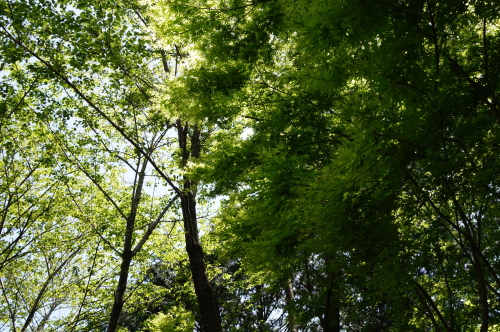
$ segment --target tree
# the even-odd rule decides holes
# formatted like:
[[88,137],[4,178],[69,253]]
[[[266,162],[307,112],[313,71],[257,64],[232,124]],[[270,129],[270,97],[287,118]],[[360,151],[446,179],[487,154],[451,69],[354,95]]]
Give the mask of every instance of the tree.
[[[36,120],[36,116],[28,109],[32,99],[40,96],[38,89],[40,83],[37,76],[22,75],[16,66],[8,67],[4,64],[3,70],[10,69],[13,77],[18,79],[18,84],[13,86],[3,83],[4,93],[2,97],[0,124],[1,132],[0,145],[2,181],[0,187],[0,195],[2,204],[0,228],[0,271],[1,305],[2,311],[1,318],[2,326],[6,326],[15,331],[24,331],[35,326],[40,329],[52,325],[51,319],[74,292],[68,292],[69,286],[80,282],[82,277],[72,271],[71,266],[76,261],[84,261],[85,250],[81,244],[90,238],[86,229],[72,220],[70,206],[71,199],[64,188],[72,170],[52,158],[54,150],[49,138],[50,132]],[[39,150],[39,145],[44,145],[44,151]],[[56,251],[54,244],[59,245]]]
[[[47,87],[37,105],[40,119],[47,122],[49,126],[58,121],[57,115],[62,117],[57,130],[64,132],[54,138],[61,154],[93,183],[111,206],[115,218],[123,222],[116,230],[104,225],[91,225],[110,250],[119,256],[120,269],[107,331],[115,331],[118,327],[120,316],[124,303],[131,262],[160,223],[175,199],[179,196],[184,222],[186,246],[191,262],[194,283],[206,331],[217,331],[221,330],[218,310],[206,275],[202,249],[198,238],[195,193],[195,182],[186,177],[178,182],[172,178],[169,160],[173,152],[163,146],[172,144],[166,131],[174,127],[179,131],[178,140],[181,157],[179,163],[182,170],[190,155],[196,159],[195,147],[200,145],[199,131],[180,120],[165,117],[161,110],[152,107],[152,95],[158,91],[158,81],[166,76],[160,72],[160,65],[168,74],[168,62],[164,51],[154,49],[152,45],[144,40],[147,35],[141,25],[146,23],[140,12],[141,6],[126,2],[119,4],[115,2],[100,3],[92,6],[82,2],[59,3],[54,7],[47,1],[31,3],[3,3],[2,30],[3,52],[9,55],[9,64],[18,65],[28,74],[35,73],[44,81]],[[140,207],[146,176],[160,177],[175,193],[173,200],[160,202],[165,205],[154,217]],[[107,184],[117,174],[110,168],[119,164],[129,168],[135,175],[129,206],[123,205],[126,200],[125,189]],[[90,149],[103,157],[101,167],[84,152]],[[80,217],[85,218],[81,202],[74,201],[81,213]],[[75,138],[66,127],[72,127],[78,134]],[[122,237],[121,241],[115,241],[116,236]],[[152,168],[148,175],[148,164]]]
[[[300,267],[299,261],[319,256],[324,276],[324,289],[337,289],[327,285],[334,280],[344,289],[323,292],[320,302],[331,308],[333,295],[338,304],[341,324],[358,330],[374,328],[455,330],[474,329],[479,323],[481,332],[498,323],[489,299],[498,293],[496,257],[491,251],[498,235],[493,231],[498,193],[498,167],[493,157],[498,145],[497,83],[499,75],[496,62],[498,34],[496,4],[485,2],[418,1],[366,2],[245,2],[217,3],[160,2],[157,28],[168,36],[177,33],[202,55],[197,67],[185,75],[184,88],[191,92],[198,87],[199,97],[186,112],[200,120],[210,121],[227,132],[218,133],[199,173],[215,182],[214,194],[230,195],[221,216],[222,239],[256,272],[264,271],[278,279]],[[326,323],[331,314],[315,312],[324,329],[341,329]],[[230,75],[237,67],[245,76]],[[474,271],[474,280],[460,266]],[[241,137],[242,127],[252,134]],[[186,11],[192,20],[181,20]]]
[[[498,256],[498,128],[500,121],[498,106],[499,54],[498,5],[484,1],[321,1],[193,2],[182,0],[139,4],[129,1],[89,3],[36,1],[0,3],[2,87],[2,165],[6,180],[1,189],[4,202],[0,262],[11,278],[1,277],[3,321],[14,329],[42,329],[44,324],[74,330],[115,329],[136,326],[126,317],[150,307],[159,315],[148,321],[157,328],[183,328],[175,315],[199,322],[197,328],[206,332],[228,329],[272,329],[273,322],[291,331],[389,330],[484,331],[498,327],[497,305],[492,299],[499,295]],[[157,261],[167,264],[166,272],[171,283],[183,282],[188,260],[195,293],[182,287],[173,294],[145,277]],[[218,215],[205,224],[202,245],[199,218],[202,199],[224,197]],[[263,308],[249,306],[242,318],[228,315],[229,308],[249,297],[262,301]],[[51,314],[64,302],[71,308],[71,319],[59,323]],[[40,287],[31,296],[14,284],[20,277]],[[170,248],[156,250],[159,234],[168,235]],[[152,194],[155,179],[174,194]],[[174,252],[183,234],[187,257]],[[127,168],[135,176],[132,185],[120,180]],[[71,295],[59,292],[69,283],[80,283]],[[32,231],[45,224],[54,226],[45,235]],[[84,264],[92,267],[82,275],[69,273]],[[60,253],[51,239],[69,243]],[[273,321],[269,310],[287,314]],[[160,308],[172,295],[178,303]],[[116,275],[104,266],[121,267]],[[45,152],[38,151],[33,142],[43,144]],[[65,225],[64,213],[73,218]],[[173,221],[182,219],[183,230]],[[32,278],[26,271],[35,266]],[[47,188],[47,195],[36,186]]]

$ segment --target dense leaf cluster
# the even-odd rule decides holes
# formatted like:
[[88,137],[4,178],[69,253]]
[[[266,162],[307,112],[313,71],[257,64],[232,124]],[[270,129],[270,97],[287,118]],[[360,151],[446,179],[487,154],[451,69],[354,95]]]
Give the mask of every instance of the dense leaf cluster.
[[[239,258],[252,273],[264,273],[277,286],[292,280],[296,294],[293,307],[287,309],[300,330],[314,329],[317,322],[326,331],[345,330],[486,330],[498,324],[496,298],[498,294],[497,216],[499,168],[497,163],[499,114],[498,103],[498,6],[492,2],[412,1],[292,1],[265,2],[203,3],[191,6],[195,17],[204,17],[204,25],[195,20],[165,28],[172,21],[158,17],[158,29],[172,33],[175,28],[188,37],[210,65],[221,68],[227,63],[238,63],[250,73],[238,96],[238,111],[233,111],[232,134],[217,132],[212,144],[207,147],[206,161],[197,172],[214,183],[214,194],[228,195],[218,218],[215,235],[227,245],[226,255]],[[170,18],[181,15],[181,7],[166,2],[159,5],[170,9]],[[206,114],[207,110],[199,115],[199,122],[216,118],[218,113]],[[303,281],[318,272],[315,288]],[[247,57],[241,55],[241,42],[251,46]],[[224,101],[229,109],[234,109],[234,97]],[[267,38],[251,39],[256,29]]]
[[486,332],[500,328],[499,203],[500,50],[499,5],[491,1],[400,0],[376,1],[241,0],[117,1],[25,1],[0,1],[0,324],[7,330],[130,331],[476,331]]

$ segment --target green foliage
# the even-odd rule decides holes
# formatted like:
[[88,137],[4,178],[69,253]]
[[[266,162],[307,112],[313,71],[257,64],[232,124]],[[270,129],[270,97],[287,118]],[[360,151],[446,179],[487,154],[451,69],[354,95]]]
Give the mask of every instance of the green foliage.
[[[152,331],[191,331],[201,324],[186,257],[179,249],[186,230],[177,224],[179,210],[161,214],[171,200],[164,187],[199,195],[199,211],[213,212],[203,204],[216,197],[221,208],[202,225],[208,271],[220,305],[226,331],[269,331],[296,327],[302,331],[350,329],[356,331],[494,331],[500,324],[496,299],[500,292],[498,245],[500,152],[498,90],[500,80],[498,3],[489,1],[328,1],[282,0],[247,2],[239,0],[129,2],[125,1],[0,1],[0,175],[0,321],[13,329],[103,330],[115,300],[112,292],[129,251],[133,251],[122,326],[132,331],[147,327]],[[200,146],[187,144],[169,131],[175,127],[192,141],[199,131]],[[64,318],[54,318],[60,307],[68,312]],[[284,294],[292,286],[295,298]],[[286,312],[276,320],[271,313]],[[139,178],[148,182],[140,189]]]
[[189,332],[193,331],[194,325],[194,318],[191,312],[189,312],[184,309],[177,307],[173,307],[167,315],[160,313],[154,317],[149,320],[146,326],[153,332]]
[[[415,1],[318,1],[281,1],[246,3],[211,2],[197,5],[188,2],[160,3],[153,7],[153,14],[160,8],[163,14],[155,21],[160,35],[181,31],[187,48],[197,50],[198,68],[209,65],[218,71],[208,72],[204,82],[227,82],[222,74],[228,62],[245,59],[245,81],[237,91],[197,113],[212,123],[231,115],[230,129],[215,127],[203,162],[193,167],[198,177],[213,182],[213,194],[227,196],[216,224],[216,236],[226,244],[225,256],[238,258],[250,273],[264,274],[270,284],[283,285],[284,280],[312,273],[302,262],[310,262],[318,273],[318,289],[293,282],[297,293],[295,314],[300,328],[311,328],[316,319],[325,327],[329,288],[337,297],[341,324],[356,330],[476,330],[485,331],[498,320],[492,299],[499,293],[495,227],[498,193],[498,162],[493,158],[498,148],[499,113],[497,103],[499,68],[491,59],[498,57],[497,5],[489,2]],[[194,19],[180,23],[177,19],[187,7]],[[205,88],[193,103],[202,101],[213,93]],[[242,43],[252,47],[242,59]]]

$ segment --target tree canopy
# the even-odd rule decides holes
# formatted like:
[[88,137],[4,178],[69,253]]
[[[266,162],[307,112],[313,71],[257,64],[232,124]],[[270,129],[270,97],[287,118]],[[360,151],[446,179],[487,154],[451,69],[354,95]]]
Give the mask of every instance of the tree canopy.
[[495,331],[500,328],[500,227],[500,162],[500,93],[500,5],[492,1],[404,0],[375,1],[235,0],[82,1],[0,0],[0,203],[0,330],[13,331],[327,331]]

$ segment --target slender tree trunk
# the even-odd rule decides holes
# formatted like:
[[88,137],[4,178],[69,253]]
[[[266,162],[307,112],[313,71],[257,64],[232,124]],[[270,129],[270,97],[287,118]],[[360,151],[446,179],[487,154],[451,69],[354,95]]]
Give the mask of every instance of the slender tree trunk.
[[[24,324],[21,329],[21,332],[25,332],[29,329],[30,325],[35,317],[36,312],[40,309],[40,303],[49,286],[52,282],[56,276],[76,255],[81,249],[77,249],[66,258],[63,262],[59,264],[55,270],[50,273],[40,289],[34,302],[31,306],[30,310]],[[13,320],[13,328],[15,331],[15,325]]]
[[129,270],[133,257],[132,245],[133,243],[133,237],[137,212],[141,197],[147,163],[147,160],[144,160],[140,172],[137,174],[138,180],[134,189],[130,212],[127,218],[126,232],[125,235],[123,251],[121,256],[122,260],[121,264],[118,284],[115,291],[113,307],[112,308],[108,325],[107,332],[114,332],[117,330],[120,317],[124,303],[124,297],[128,281]]
[[201,315],[202,323],[204,332],[218,332],[222,331],[221,324],[221,320],[217,303],[210,283],[206,271],[206,267],[204,259],[204,253],[199,239],[196,215],[195,198],[191,193],[187,193],[182,197],[181,201],[183,213],[185,232],[186,248],[189,258],[191,271],[196,295]]
[[[218,305],[214,295],[213,289],[210,283],[207,275],[203,249],[199,237],[197,222],[196,199],[196,182],[192,181],[187,177],[184,177],[184,186],[181,201],[185,232],[186,250],[188,254],[194,287],[201,316],[202,325],[204,332],[222,332],[222,325]],[[188,125],[182,126],[180,122],[176,122],[179,136],[179,146],[182,152],[183,168],[190,157],[197,159],[200,153],[200,131],[195,127],[192,132],[189,152],[187,144],[188,132]]]
[[486,282],[481,266],[481,261],[477,252],[477,250],[473,250],[473,258],[478,280],[478,286],[479,300],[481,308],[481,325],[480,332],[487,332],[489,324],[489,306],[487,296],[487,289]]
[[438,317],[440,323],[444,326],[445,330],[451,332],[451,327],[445,319],[438,307],[431,297],[426,291],[418,282],[414,282],[414,287],[417,297],[425,309],[429,318],[430,318],[435,330],[438,331],[443,331],[439,326],[438,322],[434,316],[434,311]]
[[481,255],[482,255],[480,247],[480,229],[475,230],[472,222],[465,212],[462,206],[453,194],[452,199],[457,210],[462,220],[469,245],[472,255],[472,262],[477,274],[478,282],[478,286],[479,300],[481,308],[481,325],[480,332],[487,332],[489,324],[489,314],[488,293],[485,279],[481,265]]
[[118,324],[123,307],[124,303],[124,296],[128,280],[129,269],[131,264],[132,258],[132,250],[127,250],[122,253],[122,262],[120,268],[120,272],[118,284],[115,291],[114,297],[114,301],[112,309],[110,316],[110,320],[108,324],[107,332],[114,332],[118,329]]
[[335,278],[331,277],[329,282],[329,286],[325,305],[324,322],[324,332],[340,332],[341,328],[340,321],[340,303],[338,293],[335,286]]
[[424,308],[426,314],[431,321],[432,324],[434,328],[434,331],[439,332],[443,331],[442,330],[437,322],[435,318],[431,307],[428,303],[421,290],[421,287],[419,287],[418,283],[415,283],[414,290],[415,288],[415,293],[418,299]]
[[285,291],[286,301],[288,309],[288,318],[289,332],[298,332],[298,328],[295,324],[295,317],[293,307],[294,303],[294,294],[292,284],[289,280],[285,286]]
[[265,330],[264,322],[265,322],[264,310],[264,305],[262,297],[262,285],[256,285],[255,288],[256,292],[259,296],[257,297],[258,299],[257,313],[258,325],[258,331],[260,332],[264,332]]

